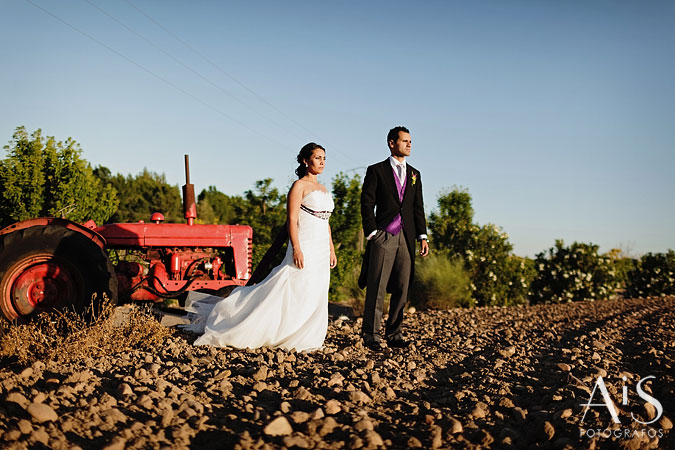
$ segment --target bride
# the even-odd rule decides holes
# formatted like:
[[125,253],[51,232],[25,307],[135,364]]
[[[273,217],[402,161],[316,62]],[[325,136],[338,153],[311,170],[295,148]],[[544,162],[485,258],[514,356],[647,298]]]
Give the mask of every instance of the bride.
[[277,347],[299,351],[320,349],[327,333],[328,315],[328,294],[330,269],[337,265],[328,219],[334,207],[332,198],[325,187],[318,182],[317,175],[323,172],[325,164],[325,149],[317,144],[308,142],[300,151],[297,157],[299,166],[295,171],[299,178],[292,186],[288,194],[287,209],[289,243],[284,260],[261,282],[255,285],[237,288],[226,298],[191,291],[186,304],[186,309],[191,323],[184,327],[188,330],[202,334],[193,345],[231,346],[237,348]]

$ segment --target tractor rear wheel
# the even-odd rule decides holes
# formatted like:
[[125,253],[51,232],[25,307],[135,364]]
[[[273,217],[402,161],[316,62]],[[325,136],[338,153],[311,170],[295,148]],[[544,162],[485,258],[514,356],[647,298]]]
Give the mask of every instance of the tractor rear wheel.
[[101,299],[106,295],[114,305],[117,301],[117,279],[109,259],[103,250],[94,242],[81,233],[59,225],[36,226],[19,230],[0,237],[0,308],[3,316],[9,321],[26,319],[38,312],[55,308],[70,309],[82,314],[91,306],[90,313],[96,313],[99,309]]

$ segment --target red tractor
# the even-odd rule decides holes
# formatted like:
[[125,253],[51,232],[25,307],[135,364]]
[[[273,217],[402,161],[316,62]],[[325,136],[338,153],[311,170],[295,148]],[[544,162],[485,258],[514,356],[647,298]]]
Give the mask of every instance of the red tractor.
[[[196,210],[194,187],[190,182],[188,155],[185,155],[186,184],[183,188],[184,214],[187,224],[168,224],[161,213],[153,213],[149,223],[117,223],[98,226],[92,221],[81,224],[60,218],[37,218],[16,223],[0,230],[0,308],[3,316],[10,321],[27,318],[42,310],[65,306],[80,312],[106,295],[114,304],[118,301],[144,301],[161,302],[166,298],[177,298],[191,290],[200,290],[221,293],[239,285],[245,285],[251,276],[252,227],[241,225],[211,225],[195,224]],[[109,253],[116,255],[116,266],[112,265]]]

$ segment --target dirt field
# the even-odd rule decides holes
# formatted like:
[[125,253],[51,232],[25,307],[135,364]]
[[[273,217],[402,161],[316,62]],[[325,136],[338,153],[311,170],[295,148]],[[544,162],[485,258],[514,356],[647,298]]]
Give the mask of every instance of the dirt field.
[[[406,315],[406,333],[413,347],[375,355],[363,349],[357,337],[358,321],[332,321],[324,350],[309,354],[272,350],[243,351],[190,346],[195,336],[177,333],[153,352],[136,351],[65,366],[42,360],[25,367],[15,363],[0,369],[0,445],[12,449],[52,449],[267,448],[539,448],[543,449],[612,448],[675,448],[672,422],[675,418],[675,298],[504,308],[418,312]],[[637,389],[639,379],[654,376]],[[614,407],[619,424],[613,422],[611,411]],[[608,392],[609,403],[602,394],[604,386]]]

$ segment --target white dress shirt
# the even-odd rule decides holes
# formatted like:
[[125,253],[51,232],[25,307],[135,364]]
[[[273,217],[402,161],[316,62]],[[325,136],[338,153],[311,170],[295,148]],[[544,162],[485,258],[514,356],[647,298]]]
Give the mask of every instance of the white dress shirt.
[[390,156],[389,159],[391,165],[394,170],[394,174],[395,173],[399,174],[399,170],[398,167],[399,165],[402,169],[399,176],[399,181],[402,186],[406,178],[406,174],[407,166],[405,159],[401,163],[392,156]]

